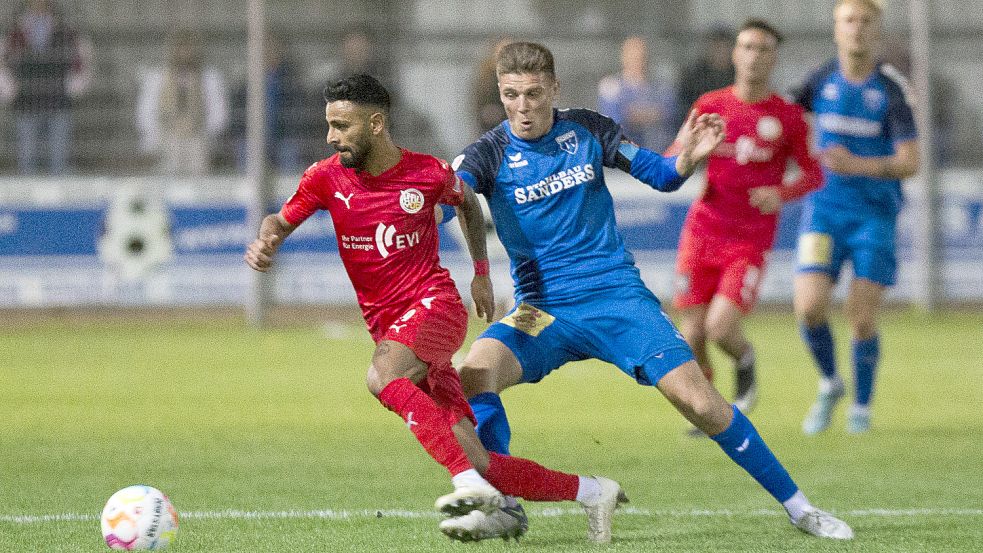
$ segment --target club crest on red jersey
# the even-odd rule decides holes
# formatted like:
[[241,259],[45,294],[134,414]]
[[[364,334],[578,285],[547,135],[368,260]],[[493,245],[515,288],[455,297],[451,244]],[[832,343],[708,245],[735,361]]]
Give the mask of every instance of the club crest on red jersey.
[[410,214],[414,214],[420,211],[424,205],[424,196],[420,191],[414,188],[409,188],[400,192],[400,207],[406,212]]
[[778,139],[782,133],[782,126],[780,121],[774,116],[767,115],[760,118],[756,125],[756,131],[759,137],[768,141],[773,141]]

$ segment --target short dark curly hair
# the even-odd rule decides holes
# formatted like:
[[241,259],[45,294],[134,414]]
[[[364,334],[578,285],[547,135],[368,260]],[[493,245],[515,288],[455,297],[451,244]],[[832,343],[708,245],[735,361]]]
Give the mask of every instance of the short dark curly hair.
[[738,33],[748,29],[754,29],[762,31],[773,36],[775,39],[777,46],[783,42],[784,38],[783,34],[767,21],[759,18],[749,18],[740,26]]
[[327,86],[324,91],[324,98],[327,103],[338,101],[349,101],[356,104],[378,107],[388,114],[391,106],[391,101],[389,92],[377,79],[369,75],[357,74],[339,80]]

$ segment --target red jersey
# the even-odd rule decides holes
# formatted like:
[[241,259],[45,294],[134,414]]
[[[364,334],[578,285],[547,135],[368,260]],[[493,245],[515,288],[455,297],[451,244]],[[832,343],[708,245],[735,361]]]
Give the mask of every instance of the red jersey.
[[438,233],[433,207],[439,203],[458,205],[463,199],[461,183],[447,163],[432,156],[401,149],[402,157],[396,165],[377,176],[343,167],[337,154],[312,165],[301,178],[298,190],[283,206],[281,214],[291,225],[299,225],[320,208],[331,214],[341,258],[353,285],[365,320],[374,340],[378,341],[388,326],[405,313],[409,306],[434,293],[458,293],[448,271],[438,263]]
[[[701,197],[691,206],[686,223],[693,231],[721,238],[758,244],[764,251],[771,248],[774,238],[778,214],[763,214],[749,203],[749,189],[763,186],[779,186],[783,202],[800,197],[822,185],[822,175],[819,163],[809,152],[809,131],[803,109],[774,94],[761,101],[751,104],[738,99],[731,86],[706,93],[697,100],[693,107],[700,113],[719,113],[726,123],[726,138],[708,157],[707,186]],[[793,158],[801,170],[801,176],[788,186],[782,186],[788,158]]]

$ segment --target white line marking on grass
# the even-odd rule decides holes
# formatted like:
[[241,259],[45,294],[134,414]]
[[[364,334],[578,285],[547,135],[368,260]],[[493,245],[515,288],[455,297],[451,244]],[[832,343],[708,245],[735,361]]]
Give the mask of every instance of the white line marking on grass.
[[[431,511],[395,510],[337,510],[333,509],[315,510],[247,511],[230,509],[218,511],[192,511],[179,513],[179,520],[192,520],[226,519],[231,520],[266,519],[312,519],[345,520],[371,518],[389,518],[406,519],[439,518],[441,514]],[[686,518],[693,517],[758,517],[787,516],[783,511],[766,509],[748,510],[719,509],[665,510],[652,510],[627,506],[616,513],[623,516],[666,517]],[[833,512],[846,517],[873,517],[896,518],[925,517],[972,517],[983,516],[983,509],[934,508],[882,509],[875,508]],[[65,513],[49,515],[0,515],[0,523],[31,524],[54,522],[87,522],[99,520],[99,516],[90,514]],[[544,508],[528,510],[530,516],[548,517],[579,516],[584,515],[581,508]]]

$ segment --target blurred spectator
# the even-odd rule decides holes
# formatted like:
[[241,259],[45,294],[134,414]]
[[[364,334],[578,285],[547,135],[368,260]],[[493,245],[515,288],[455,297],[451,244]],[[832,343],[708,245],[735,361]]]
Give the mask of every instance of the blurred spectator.
[[394,84],[392,80],[393,74],[391,65],[386,61],[389,57],[385,55],[372,33],[364,29],[356,29],[345,34],[341,46],[341,57],[338,69],[331,81],[335,81],[354,74],[366,74],[371,75],[381,82],[391,92]]
[[700,96],[706,92],[728,86],[734,81],[735,72],[731,57],[735,38],[734,31],[727,25],[715,25],[703,36],[702,43],[706,46],[700,57],[691,64],[683,68],[679,82],[678,105],[679,118],[676,123],[681,124],[690,108]]
[[67,171],[71,137],[71,114],[72,100],[87,90],[92,82],[91,70],[93,49],[89,40],[66,22],[60,9],[48,0],[31,0],[17,13],[13,28],[6,37],[0,51],[0,102],[10,103],[15,116],[18,168],[21,173],[30,174],[38,171],[42,141],[47,143],[48,170],[54,175]]
[[622,42],[621,59],[622,70],[620,74],[606,76],[598,84],[598,108],[601,113],[610,117],[620,124],[626,135],[641,146],[660,152],[669,146],[675,136],[677,124],[675,91],[672,86],[648,76],[648,66],[647,45],[645,39],[634,35]]
[[394,140],[399,146],[415,151],[427,153],[440,157],[445,157],[448,151],[441,141],[430,118],[424,113],[416,109],[405,99],[393,68],[387,60],[391,59],[373,33],[365,29],[357,29],[347,33],[343,38],[341,46],[341,57],[336,72],[328,82],[332,82],[356,74],[366,74],[374,77],[387,88],[391,96],[391,132]]
[[[301,124],[306,97],[295,65],[283,40],[276,36],[270,36],[267,41],[264,57],[266,73],[265,78],[266,97],[265,122],[268,162],[281,173],[297,172],[304,167],[300,152]],[[232,99],[233,116],[230,131],[235,144],[236,168],[244,172],[247,162],[246,130],[247,110],[247,83],[243,83],[235,92]]]
[[141,146],[144,152],[152,153],[159,156],[160,170],[168,175],[201,175],[208,172],[214,139],[224,130],[228,121],[228,105],[222,76],[215,68],[205,65],[202,40],[193,32],[181,32],[171,40],[170,52],[165,67],[143,73],[137,106],[136,125],[141,134]]
[[473,108],[475,116],[475,121],[478,127],[479,134],[483,134],[500,124],[507,117],[500,98],[496,70],[496,58],[498,51],[512,40],[506,37],[499,40],[492,45],[487,54],[480,62],[473,86]]

